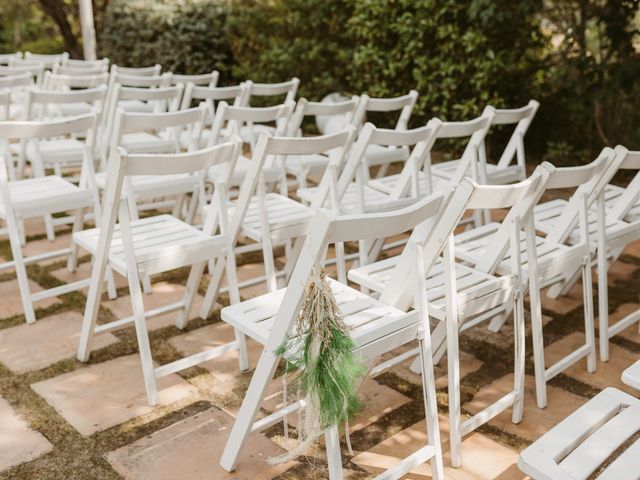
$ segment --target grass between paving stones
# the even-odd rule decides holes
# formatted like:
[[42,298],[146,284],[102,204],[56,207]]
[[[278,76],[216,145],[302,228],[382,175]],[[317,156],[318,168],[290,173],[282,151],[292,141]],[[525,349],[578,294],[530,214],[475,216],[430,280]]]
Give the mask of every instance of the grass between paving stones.
[[[42,433],[54,446],[52,451],[32,461],[0,473],[0,479],[114,479],[120,477],[104,458],[107,453],[209,408],[238,408],[251,379],[252,371],[237,373],[232,388],[199,366],[191,368],[178,374],[198,389],[198,398],[191,398],[182,403],[157,408],[148,414],[87,437],[80,435],[43,399],[32,390],[30,385],[84,367],[80,361],[70,358],[35,372],[14,374],[0,364],[0,395],[27,419],[31,427]],[[389,371],[373,380],[406,396],[409,402],[384,415],[375,422],[353,433],[351,437],[354,448],[358,451],[370,449],[388,437],[423,420],[424,412],[421,386],[410,382]],[[464,407],[481,388],[511,372],[513,349],[510,345],[497,345],[488,340],[485,333],[478,334],[475,328],[461,335],[460,348],[482,362],[481,367],[463,377],[461,388],[463,416],[470,415]],[[155,359],[161,364],[180,358],[179,352],[167,340],[183,333],[220,321],[218,307],[209,319],[192,319],[183,331],[171,325],[149,333]],[[583,311],[581,305],[563,315],[544,309],[543,313],[553,318],[545,327],[545,341],[548,345],[575,331],[583,331]],[[92,353],[90,365],[138,352],[134,329],[130,327],[114,332],[119,342]],[[278,476],[277,480],[321,479],[326,477],[325,462],[321,448],[316,456],[298,459],[298,464]],[[637,303],[640,286],[640,268],[627,279],[616,281],[609,289],[609,311],[613,312],[624,303]],[[67,311],[83,312],[86,298],[82,293],[75,292],[59,297],[60,303],[35,310],[39,318]],[[45,289],[62,284],[51,272],[64,266],[66,261],[61,260],[45,266],[33,265],[28,267],[29,277]],[[528,444],[527,440],[486,424],[477,431],[505,446],[519,451]],[[562,373],[551,381],[552,385],[586,398],[593,396],[598,390]],[[343,462],[348,479],[360,480],[371,477],[362,468],[352,463],[347,451],[343,449]],[[154,283],[161,282],[184,285],[189,269],[181,269],[152,278]],[[640,343],[617,336],[611,342],[634,353],[640,353]],[[441,413],[447,413],[449,392],[446,387],[437,390],[438,405]],[[242,265],[263,261],[260,251],[240,255],[237,264]],[[23,324],[24,314],[0,320],[0,329]],[[284,434],[280,423],[263,432],[276,441]],[[527,373],[532,374],[531,336],[527,335]],[[98,322],[103,323],[114,319],[113,313],[101,307]],[[7,241],[0,241],[0,256],[11,259]],[[625,254],[620,260],[630,264],[640,266],[640,258]],[[209,281],[206,276],[200,285],[199,294],[205,293]],[[2,273],[0,281],[16,279],[13,273]],[[228,304],[228,296],[222,295],[218,306]],[[119,295],[128,295],[127,287],[118,289]],[[79,260],[85,262],[91,260],[86,256]],[[28,239],[42,239],[43,234]],[[291,427],[290,434],[295,437],[295,429]]]

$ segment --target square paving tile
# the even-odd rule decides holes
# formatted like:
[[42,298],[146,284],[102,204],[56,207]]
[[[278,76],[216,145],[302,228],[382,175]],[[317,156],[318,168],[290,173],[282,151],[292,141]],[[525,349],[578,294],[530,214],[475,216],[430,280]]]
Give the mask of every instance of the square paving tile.
[[[174,337],[169,339],[169,343],[185,356],[201,352],[233,341],[235,337],[233,328],[225,322],[217,322]],[[200,365],[220,380],[232,382],[239,372],[238,351],[231,351],[215,359],[206,362]],[[250,368],[254,368],[263,350],[262,346],[251,339],[247,339],[247,345]]]
[[[143,302],[145,310],[149,310],[180,301],[184,293],[184,286],[166,282],[159,282],[152,284],[153,288],[151,294],[143,294]],[[132,312],[130,296],[128,294],[119,296],[116,300],[103,301],[101,305],[107,308],[118,318],[123,318],[131,316]],[[174,325],[178,312],[174,311],[148,319],[147,325],[149,330],[154,330]],[[203,297],[197,294],[189,317],[190,320],[198,316]]]
[[[0,361],[12,371],[16,373],[22,373],[42,369],[67,358],[73,357],[77,350],[83,318],[79,312],[69,311],[37,320],[35,324],[23,324],[6,329],[0,330]],[[95,349],[103,348],[118,341],[117,337],[109,333],[95,336]]]
[[[634,313],[640,309],[640,305],[636,303],[623,303],[614,312],[609,314],[609,325],[611,326],[624,318],[628,315]],[[636,343],[640,346],[640,324],[636,322],[618,334],[621,337]],[[598,326],[598,318],[596,317],[595,321]]]
[[116,471],[127,480],[172,480],[178,478],[182,480],[209,480],[236,479],[267,480],[272,478],[291,467],[293,463],[274,466],[268,464],[266,460],[285,452],[260,433],[251,434],[234,474],[224,471],[218,464],[220,457],[225,446],[227,437],[233,424],[233,417],[215,408],[212,408],[166,428],[126,446],[107,454],[107,459]]
[[[41,396],[50,404],[82,435],[89,435],[150,412],[154,409],[148,405],[139,356],[136,354],[118,358],[83,368],[43,381],[31,385],[32,389]],[[159,406],[168,405],[196,394],[196,389],[176,374],[158,379]]]
[[[517,469],[518,453],[498,443],[479,433],[474,433],[464,438],[462,446],[463,462],[462,467],[457,469],[450,466],[450,457],[448,453],[448,432],[446,428],[447,420],[441,415],[440,422],[444,456],[445,474],[446,479],[467,480],[520,480],[527,477]],[[369,450],[356,455],[352,461],[369,472],[377,474],[391,467],[407,456],[427,444],[426,426],[423,420],[385,440]],[[429,463],[424,463],[416,468],[402,479],[409,480],[426,480],[431,478],[431,467]]]
[[[557,387],[548,386],[547,390],[548,400],[548,406],[544,409],[538,409],[535,398],[535,382],[533,376],[527,375],[525,379],[525,403],[523,420],[518,424],[514,424],[511,420],[512,410],[508,409],[492,419],[489,424],[499,429],[530,441],[534,441],[572,413],[588,400]],[[463,408],[473,414],[482,410],[512,389],[513,381],[513,375],[509,374],[495,381],[486,387],[480,390],[472,400],[464,405]]]
[[[23,248],[23,255],[28,256],[69,248],[71,243],[71,233],[63,233],[57,232],[54,240],[50,242],[47,238],[39,239],[41,240],[28,241]],[[60,256],[37,262],[41,265],[48,265],[62,260],[66,260],[67,256]]]
[[[69,272],[65,266],[62,268],[52,271],[51,274],[63,282],[68,283],[91,278],[92,270],[92,262],[83,262],[77,266],[74,272]],[[117,288],[126,287],[128,284],[126,278],[114,273],[115,284]],[[86,293],[88,290],[88,286],[80,291]]]
[[[18,285],[17,280],[0,282],[0,319],[5,318],[12,317],[16,315],[23,314],[22,302]],[[45,308],[62,301],[55,297],[51,297],[34,303],[34,309]],[[36,282],[29,280],[30,293],[34,293],[44,290]]]
[[[621,382],[621,376],[623,371],[638,360],[638,354],[631,352],[624,348],[611,343],[609,347],[610,355],[608,362],[597,361],[597,372],[589,373],[586,366],[586,358],[579,361],[563,372],[575,379],[599,389],[614,387],[628,392],[633,395],[639,392]],[[555,342],[545,349],[547,367],[584,344],[584,333],[576,332]]]
[[38,432],[30,428],[27,423],[4,399],[0,397],[0,472],[9,468],[34,459],[51,450],[53,447],[45,437]]

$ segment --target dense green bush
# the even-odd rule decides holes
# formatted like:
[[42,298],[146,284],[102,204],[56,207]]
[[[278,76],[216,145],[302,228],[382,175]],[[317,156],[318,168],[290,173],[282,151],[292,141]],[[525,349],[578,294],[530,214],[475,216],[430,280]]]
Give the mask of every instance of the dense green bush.
[[353,52],[352,38],[346,27],[353,9],[353,0],[271,0],[239,0],[231,2],[228,20],[228,29],[235,62],[234,73],[237,78],[265,82],[283,81],[295,76],[301,79],[300,94],[311,99],[318,99],[330,92],[348,89],[347,78]]
[[190,0],[178,2],[170,0],[113,0],[108,9],[104,29],[99,35],[100,54],[110,58],[112,62],[125,66],[162,64],[165,70],[183,74],[201,73],[215,69],[220,71],[223,79],[228,79],[231,73],[232,58],[226,33],[226,5],[219,0]]

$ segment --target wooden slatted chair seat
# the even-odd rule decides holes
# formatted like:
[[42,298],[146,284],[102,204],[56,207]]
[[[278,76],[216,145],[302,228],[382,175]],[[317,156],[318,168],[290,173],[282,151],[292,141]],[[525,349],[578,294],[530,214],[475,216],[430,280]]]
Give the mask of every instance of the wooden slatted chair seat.
[[[515,286],[515,276],[509,275],[498,277],[484,273],[463,264],[455,263],[455,271],[457,290],[456,302],[460,313],[466,317],[471,317],[475,314],[481,314],[498,308],[509,302],[512,297]],[[361,267],[351,269],[348,274],[348,279],[375,292],[382,293],[388,286],[393,272],[400,262],[400,258],[395,256]],[[427,294],[430,315],[442,321],[446,320],[445,278],[442,259],[436,262],[426,278]]]
[[[8,184],[8,189],[14,211],[22,219],[42,216],[43,214],[63,212],[67,210],[92,206],[93,198],[92,192],[85,188],[81,188],[57,175],[13,181]],[[0,201],[0,215],[5,218],[5,209],[1,198]]]
[[[256,196],[252,197],[245,214],[242,224],[242,235],[259,242],[264,238],[265,232],[262,215],[264,211],[274,247],[294,238],[306,235],[308,223],[316,212],[311,208],[282,195],[275,193],[268,193],[262,200]],[[234,214],[238,201],[229,201],[229,216]]]
[[626,384],[639,391],[640,391],[640,359],[623,371],[622,377],[622,381]]
[[638,459],[640,455],[640,439],[632,440],[640,430],[640,400],[619,390],[612,388],[606,388],[569,416],[543,435],[520,454],[518,465],[521,470],[535,480],[583,480],[594,478],[601,480],[634,480],[638,478]]
[[[199,229],[185,223],[170,215],[159,215],[132,221],[130,225],[134,250],[134,254],[139,269],[149,274],[153,274],[191,265],[197,262],[206,261],[213,257],[221,255],[225,246],[226,237],[222,235],[207,235]],[[109,266],[121,275],[127,278],[127,266],[120,225],[115,225],[111,246],[108,255]],[[74,233],[74,242],[93,255],[97,254],[100,231],[100,227]]]
[[[351,329],[350,333],[357,345],[361,346],[376,338],[380,338],[395,331],[405,328],[418,320],[415,312],[407,313],[379,301],[351,287],[329,278],[328,280],[346,325]],[[221,315],[222,319],[258,342],[262,345],[266,345],[274,323],[274,317],[280,309],[287,289],[283,288],[222,309]]]

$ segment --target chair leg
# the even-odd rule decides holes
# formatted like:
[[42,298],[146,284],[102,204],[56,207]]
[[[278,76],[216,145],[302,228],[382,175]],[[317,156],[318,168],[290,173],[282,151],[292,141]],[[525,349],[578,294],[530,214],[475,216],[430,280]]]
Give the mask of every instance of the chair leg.
[[137,340],[147,395],[148,404],[153,406],[157,404],[157,389],[154,369],[150,344],[147,328],[142,295],[142,292],[138,278],[137,272],[132,272],[129,277],[129,288]]
[[460,388],[460,382],[458,324],[458,319],[449,317],[447,320],[447,349],[448,371],[449,414],[450,426],[450,439],[451,461],[453,467],[458,469],[461,465],[461,445],[462,441],[461,428],[461,411]]
[[52,215],[48,214],[44,216],[44,220],[47,239],[50,241],[54,241],[55,239],[55,231],[54,229]]
[[[587,368],[588,372],[592,373],[596,371],[596,353],[595,330],[593,298],[593,292],[591,266],[590,258],[586,258],[583,264],[583,288],[585,333],[586,343],[589,347],[590,352],[587,357]],[[606,292],[606,282],[603,290]],[[606,281],[606,271],[605,273],[605,283]]]
[[36,319],[32,301],[24,259],[21,248],[21,244],[18,232],[9,226],[8,230],[11,249],[15,267],[16,274],[26,321],[29,324],[34,323]]
[[604,362],[609,361],[609,335],[608,306],[608,281],[607,274],[608,266],[606,256],[606,251],[602,248],[597,248],[597,264],[598,286],[598,302],[599,324],[599,334],[600,358]]
[[338,429],[337,425],[333,425],[325,431],[325,441],[329,476],[329,480],[343,480],[343,473]]
[[270,349],[265,348],[262,353],[255,370],[250,384],[227,441],[220,462],[221,467],[229,472],[235,470],[239,456],[251,432],[253,424],[268,385],[272,379],[278,364],[279,357]]
[[107,267],[106,271],[107,293],[109,299],[112,300],[117,298],[117,292],[115,280],[112,268]]
[[184,329],[188,321],[190,312],[192,308],[195,297],[206,263],[207,262],[201,262],[192,266],[186,285],[182,301],[183,307],[178,312],[176,320],[176,327],[180,329]]
[[20,243],[22,247],[26,246],[26,229],[23,220],[18,220],[17,225],[19,233]]
[[[231,304],[236,304],[241,302],[238,284],[235,255],[233,252],[233,247],[229,246],[227,251],[229,252],[226,256],[226,267],[225,269],[227,282]],[[238,354],[239,368],[241,371],[245,371],[249,369],[249,362],[246,338],[246,335],[236,328],[233,330],[238,347]]]
[[200,311],[200,317],[203,319],[207,319],[212,313],[218,293],[222,275],[224,267],[224,263],[222,259],[219,258],[214,261],[209,263],[209,269],[211,277]]
[[265,270],[265,274],[267,287],[268,292],[272,292],[278,289],[276,272],[272,246],[268,235],[263,238],[262,243],[263,261]]
[[525,324],[523,294],[520,288],[516,294],[513,318],[514,316],[514,391],[516,395],[516,399],[512,408],[512,422],[517,424],[521,422],[523,417],[524,403],[525,360]]
[[[78,245],[71,238],[70,252],[67,263],[67,270],[70,272],[74,272],[77,267],[77,261]],[[74,213],[74,221],[72,227],[72,234],[81,230],[83,226],[84,220],[84,210],[80,209]]]

